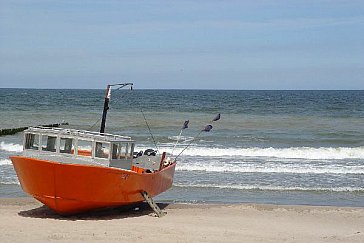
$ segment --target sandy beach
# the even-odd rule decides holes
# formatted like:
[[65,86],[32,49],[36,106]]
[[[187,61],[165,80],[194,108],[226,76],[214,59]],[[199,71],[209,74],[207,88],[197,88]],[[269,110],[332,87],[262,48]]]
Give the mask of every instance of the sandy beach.
[[152,242],[288,242],[364,242],[364,208],[334,207],[259,205],[255,204],[223,205],[165,204],[159,204],[168,215],[161,218],[153,217],[151,211],[144,203],[136,208],[118,208],[102,210],[80,215],[68,217],[59,216],[38,202],[30,198],[1,198],[0,203],[0,242],[24,242],[32,241],[36,242],[55,241],[93,241]]

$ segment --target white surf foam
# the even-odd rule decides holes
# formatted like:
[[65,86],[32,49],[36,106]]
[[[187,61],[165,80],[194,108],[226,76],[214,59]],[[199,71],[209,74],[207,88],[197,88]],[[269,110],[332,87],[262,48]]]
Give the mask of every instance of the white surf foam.
[[[299,159],[321,160],[334,159],[340,160],[343,159],[364,159],[364,146],[359,147],[336,147],[338,148],[330,147],[319,147],[321,148],[306,147],[275,148],[271,147],[267,148],[260,148],[256,147],[248,148],[222,148],[200,147],[193,147],[186,149],[183,153],[183,155],[192,156],[217,157],[237,156],[240,157],[272,157],[276,158]],[[175,150],[174,155],[178,154],[182,148],[180,147]],[[163,148],[164,151],[171,152],[171,148]]]
[[0,144],[0,150],[6,151],[9,152],[22,152],[23,150],[23,146],[19,144],[9,143],[5,143],[3,140]]
[[3,177],[2,179],[1,177],[0,184],[7,185],[20,185],[20,183],[18,179],[16,178],[18,177]]
[[11,163],[11,161],[7,159],[1,159],[0,161],[0,165],[10,165]]
[[315,191],[348,192],[364,192],[364,188],[356,187],[331,187],[333,188],[327,187],[293,187],[273,186],[251,185],[220,185],[198,184],[189,185],[183,184],[176,184],[175,182],[174,186],[179,187],[185,187],[206,188],[228,189],[245,190],[253,190],[274,191]]
[[193,140],[194,138],[194,137],[178,136],[170,136],[167,138],[174,141],[185,142],[189,142]]
[[20,182],[18,181],[14,181],[12,182],[0,182],[0,184],[7,185],[20,185]]
[[287,164],[269,164],[271,165],[263,164],[264,165],[238,163],[234,164],[218,163],[179,163],[175,170],[186,171],[195,171],[218,172],[224,172],[247,173],[282,173],[305,174],[364,174],[364,166],[355,166],[335,165],[329,166],[331,165],[321,166],[317,165],[313,165]]

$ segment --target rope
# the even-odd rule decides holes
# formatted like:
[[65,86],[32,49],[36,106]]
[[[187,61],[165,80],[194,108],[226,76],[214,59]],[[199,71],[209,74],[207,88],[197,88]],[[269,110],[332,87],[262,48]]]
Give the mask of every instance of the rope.
[[198,138],[203,131],[202,129],[195,138],[195,139],[191,140],[191,142],[178,154],[174,160],[175,162],[177,158],[191,145],[193,141]]
[[183,130],[182,128],[179,135],[177,138],[177,140],[172,150],[171,155],[172,157],[173,155],[173,153],[181,137]]
[[141,112],[143,116],[145,122],[148,128],[150,134],[153,140],[155,146],[157,150],[158,154],[160,154],[159,151],[159,149],[152,133],[149,125],[147,121],[144,113],[142,109],[143,108],[139,108],[141,109]]
[[[159,149],[156,142],[149,125],[144,113],[141,107],[140,109],[142,114],[145,122],[147,126],[149,132],[152,138],[154,144],[157,150],[157,153],[160,154]],[[89,129],[90,131],[102,118],[102,117],[98,119]],[[116,98],[116,100],[119,100],[123,98],[130,93],[128,92],[123,95],[123,96]],[[122,86],[116,89],[114,90],[117,91],[121,89],[126,86]]]
[[88,130],[91,130],[102,118],[102,117],[98,119]]
[[[88,130],[94,129],[93,128],[98,122],[101,122],[99,121],[103,118],[102,117],[98,119]],[[128,92],[126,92],[123,96],[115,98],[117,99],[115,100],[119,100],[123,98],[130,93]],[[114,90],[117,91],[121,89],[123,87],[120,87],[116,89]],[[110,110],[110,107],[109,108]]]
[[[116,97],[116,99],[117,101],[122,99],[130,93],[126,91],[126,93],[120,97]],[[114,91],[117,91],[121,89],[122,88],[119,88]]]

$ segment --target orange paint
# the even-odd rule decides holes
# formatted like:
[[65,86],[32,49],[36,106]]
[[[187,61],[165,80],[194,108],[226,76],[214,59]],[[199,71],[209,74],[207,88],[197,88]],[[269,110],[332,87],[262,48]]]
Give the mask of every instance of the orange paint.
[[[79,148],[78,153],[78,155],[84,156],[91,157],[91,151],[85,150],[80,150]],[[72,151],[72,155],[74,152],[75,151]]]

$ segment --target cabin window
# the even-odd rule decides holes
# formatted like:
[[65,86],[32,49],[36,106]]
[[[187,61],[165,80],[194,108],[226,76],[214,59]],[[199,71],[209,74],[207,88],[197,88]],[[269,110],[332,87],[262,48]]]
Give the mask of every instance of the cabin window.
[[106,160],[109,156],[110,152],[109,146],[109,143],[96,142],[95,149],[95,157],[100,158],[106,158]]
[[92,141],[84,140],[80,140],[79,138],[78,143],[78,155],[82,156],[91,157],[92,155]]
[[114,143],[113,145],[112,143],[112,159],[119,159],[120,149],[120,144],[118,144]]
[[129,148],[127,147],[129,147],[127,143],[122,143],[124,144],[121,144],[120,150],[120,154],[121,158],[127,158],[128,150]]
[[65,138],[61,137],[60,140],[60,153],[74,154],[75,149],[74,148],[74,139],[70,138]]
[[120,159],[120,155],[121,145],[123,144],[118,143],[114,143],[112,146],[112,159]]
[[44,135],[42,137],[42,149],[43,151],[47,151],[56,152],[56,141],[57,137],[56,136],[52,136]]
[[37,149],[39,149],[39,136],[38,134],[34,134],[28,133],[27,135],[26,133],[25,142],[25,149],[39,150]]
[[127,143],[114,143],[112,147],[112,159],[130,159],[132,156],[132,148],[131,144]]

